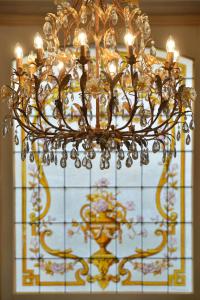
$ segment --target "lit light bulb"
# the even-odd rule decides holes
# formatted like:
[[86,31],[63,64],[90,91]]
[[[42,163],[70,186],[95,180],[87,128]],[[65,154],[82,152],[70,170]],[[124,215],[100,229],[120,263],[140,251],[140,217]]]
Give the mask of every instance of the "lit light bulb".
[[64,63],[61,61],[59,61],[57,65],[57,70],[58,68],[59,74],[64,68]]
[[175,50],[174,53],[174,61],[177,62],[180,56],[180,52],[177,50]]
[[116,69],[116,64],[113,62],[110,63],[108,69],[109,67],[109,71],[111,75],[115,75],[116,71],[117,67]]
[[18,42],[15,47],[15,52],[14,50],[15,54],[16,59],[23,59],[23,50],[20,44]]
[[43,40],[40,34],[38,32],[35,36],[34,41],[34,45],[35,49],[39,50],[37,49],[43,49]]
[[135,36],[130,32],[127,32],[124,37],[125,44],[128,46],[132,46],[135,40]]
[[175,42],[172,36],[170,36],[167,41],[166,45],[166,49],[168,53],[171,53],[175,51]]
[[87,42],[87,36],[85,32],[81,31],[78,35],[78,39],[81,46],[86,46]]

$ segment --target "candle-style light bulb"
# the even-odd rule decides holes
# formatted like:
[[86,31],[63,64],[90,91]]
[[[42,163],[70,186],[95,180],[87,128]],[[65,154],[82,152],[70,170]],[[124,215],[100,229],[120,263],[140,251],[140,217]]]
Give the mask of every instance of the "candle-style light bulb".
[[78,40],[80,44],[80,57],[85,58],[86,54],[87,37],[86,33],[84,31],[80,31],[78,35]]
[[38,32],[35,36],[34,41],[34,45],[35,49],[39,50],[37,49],[43,49],[43,40],[40,34]]
[[115,75],[117,68],[116,69],[116,64],[113,62],[111,62],[108,67],[109,69],[109,71],[112,76]]
[[177,62],[180,56],[180,52],[177,50],[175,50],[174,53],[174,62]]
[[168,53],[176,51],[175,50],[175,42],[172,36],[170,36],[167,41],[166,45],[166,49]]
[[64,63],[61,61],[59,61],[57,65],[57,70],[58,68],[59,74],[64,68]]
[[17,43],[15,47],[15,52],[14,50],[15,54],[16,59],[23,59],[23,49],[19,43]]
[[34,41],[34,46],[36,50],[37,54],[37,60],[40,64],[43,60],[43,56],[44,52],[43,47],[43,40],[40,34],[38,32],[35,36]]
[[15,47],[15,51],[13,52],[15,52],[16,62],[16,68],[19,73],[20,73],[20,72],[23,68],[23,50],[20,44],[18,42]]
[[124,37],[124,41],[127,46],[132,46],[135,40],[135,36],[130,32],[127,32]]
[[87,36],[85,32],[83,31],[81,31],[78,35],[78,39],[81,46],[86,46],[87,44]]
[[128,57],[132,57],[133,55],[133,45],[135,40],[135,36],[130,32],[129,31],[125,34],[124,39],[124,41],[127,47],[128,53]]
[[172,65],[174,61],[174,56],[175,46],[175,42],[173,38],[171,37],[173,36],[170,36],[167,41],[166,45],[167,55],[167,63],[170,65]]

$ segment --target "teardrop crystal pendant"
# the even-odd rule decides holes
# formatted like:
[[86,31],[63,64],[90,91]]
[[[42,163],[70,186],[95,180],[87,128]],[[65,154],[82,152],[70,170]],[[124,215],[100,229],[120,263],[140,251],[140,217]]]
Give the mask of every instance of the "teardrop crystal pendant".
[[118,158],[121,160],[123,160],[125,156],[124,153],[123,149],[120,149],[118,153]]
[[121,169],[122,165],[121,160],[119,158],[116,162],[116,167],[118,170]]
[[45,152],[42,157],[42,161],[45,165],[46,163],[46,157]]
[[189,129],[189,127],[187,123],[188,122],[184,122],[182,129],[184,133],[188,133]]
[[66,168],[67,164],[67,161],[63,156],[60,161],[60,165],[62,168]]
[[8,131],[8,126],[5,122],[2,129],[2,133],[4,137],[7,135]]
[[129,168],[132,166],[133,162],[132,158],[129,156],[128,157],[126,160],[126,167]]
[[133,153],[132,151],[132,158],[135,160],[137,160],[139,155],[137,150],[136,149]]
[[177,141],[180,141],[181,134],[179,129],[176,136]]
[[166,159],[166,150],[164,148],[163,153],[162,162],[165,163]]
[[87,158],[86,167],[89,171],[92,167],[92,163],[90,159],[88,159]]
[[75,161],[75,167],[77,168],[81,168],[81,161],[78,157]]
[[15,135],[15,139],[14,137],[15,143],[15,145],[19,145],[19,139],[16,133]]
[[77,157],[77,151],[74,147],[71,151],[70,155],[71,159],[75,160]]
[[29,157],[30,162],[33,163],[34,161],[34,155],[32,151],[31,150]]
[[191,130],[194,130],[195,128],[194,120],[192,118],[189,125],[189,126]]
[[108,159],[105,159],[104,163],[104,167],[105,169],[109,169],[110,167],[110,163]]
[[87,159],[87,157],[85,156],[82,161],[82,166],[86,167]]
[[56,155],[55,153],[54,162],[56,166],[58,163],[57,153]]
[[158,140],[155,140],[153,144],[152,149],[153,153],[156,153],[160,151],[160,144]]
[[49,153],[48,155],[47,153],[47,165],[49,166],[51,162],[50,157]]
[[191,141],[191,138],[189,133],[186,138],[186,145],[190,145]]
[[101,158],[100,163],[100,169],[103,170],[105,169],[105,163],[103,158]]

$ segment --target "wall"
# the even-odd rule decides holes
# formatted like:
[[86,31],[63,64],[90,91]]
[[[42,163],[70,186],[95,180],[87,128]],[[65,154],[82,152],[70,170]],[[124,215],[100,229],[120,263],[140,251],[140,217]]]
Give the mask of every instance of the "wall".
[[[1,288],[1,300],[22,299],[37,299],[32,295],[28,296],[24,295],[16,296],[12,295],[13,281],[12,277],[13,275],[12,266],[14,257],[13,252],[14,242],[12,237],[13,233],[13,226],[12,221],[14,217],[14,202],[12,185],[13,181],[12,166],[12,142],[11,137],[5,139],[0,136],[0,228],[1,234],[0,247],[1,251],[0,260],[1,266],[0,270]],[[200,94],[200,25],[183,25],[184,19],[179,25],[172,16],[172,23],[177,25],[172,26],[166,25],[170,23],[170,17],[164,17],[164,22],[162,22],[162,18],[158,17],[154,19],[154,24],[152,28],[154,38],[159,48],[164,48],[166,39],[171,32],[176,40],[179,48],[182,54],[195,60],[195,84],[198,94]],[[200,186],[199,182],[200,170],[200,162],[198,149],[200,149],[200,140],[198,136],[200,131],[200,100],[199,96],[195,106],[195,116],[196,124],[194,150],[194,169],[193,173],[194,183],[194,217],[195,231],[194,250],[195,290],[195,294],[190,296],[188,295],[178,295],[172,296],[164,295],[163,298],[182,299],[186,298],[195,299],[200,299],[200,289],[197,284],[200,284],[200,280],[199,276],[200,272],[200,233],[196,233],[200,227],[200,202],[198,198],[200,194]],[[9,82],[9,68],[13,54],[13,48],[18,40],[25,48],[26,53],[32,47],[32,39],[35,33],[41,28],[33,25],[28,26],[18,24],[10,26],[0,26],[0,85]],[[147,299],[160,299],[160,295],[142,295],[141,297],[137,295],[132,296],[127,294],[123,296],[128,299],[134,298]],[[5,113],[5,105],[0,105],[0,121],[2,124],[2,117]],[[70,298],[77,299],[81,297],[73,294]],[[53,295],[49,295],[48,300],[57,298]],[[113,295],[112,298],[121,298],[122,296],[118,295]],[[88,294],[80,298],[88,299]],[[40,297],[46,299],[46,294]],[[110,296],[104,296],[104,299],[110,298]],[[62,294],[59,299],[66,297]],[[190,24],[194,23],[190,17]]]

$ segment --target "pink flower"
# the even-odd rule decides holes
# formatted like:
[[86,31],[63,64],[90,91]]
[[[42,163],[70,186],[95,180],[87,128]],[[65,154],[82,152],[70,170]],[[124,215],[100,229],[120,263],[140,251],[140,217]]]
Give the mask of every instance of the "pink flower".
[[127,201],[125,205],[126,209],[130,211],[136,210],[135,209],[135,203],[132,201]]
[[64,264],[53,263],[52,266],[52,271],[55,273],[64,273],[65,269],[65,268]]
[[94,209],[98,212],[103,212],[107,210],[108,208],[108,204],[105,200],[101,199],[99,200],[93,204]]

